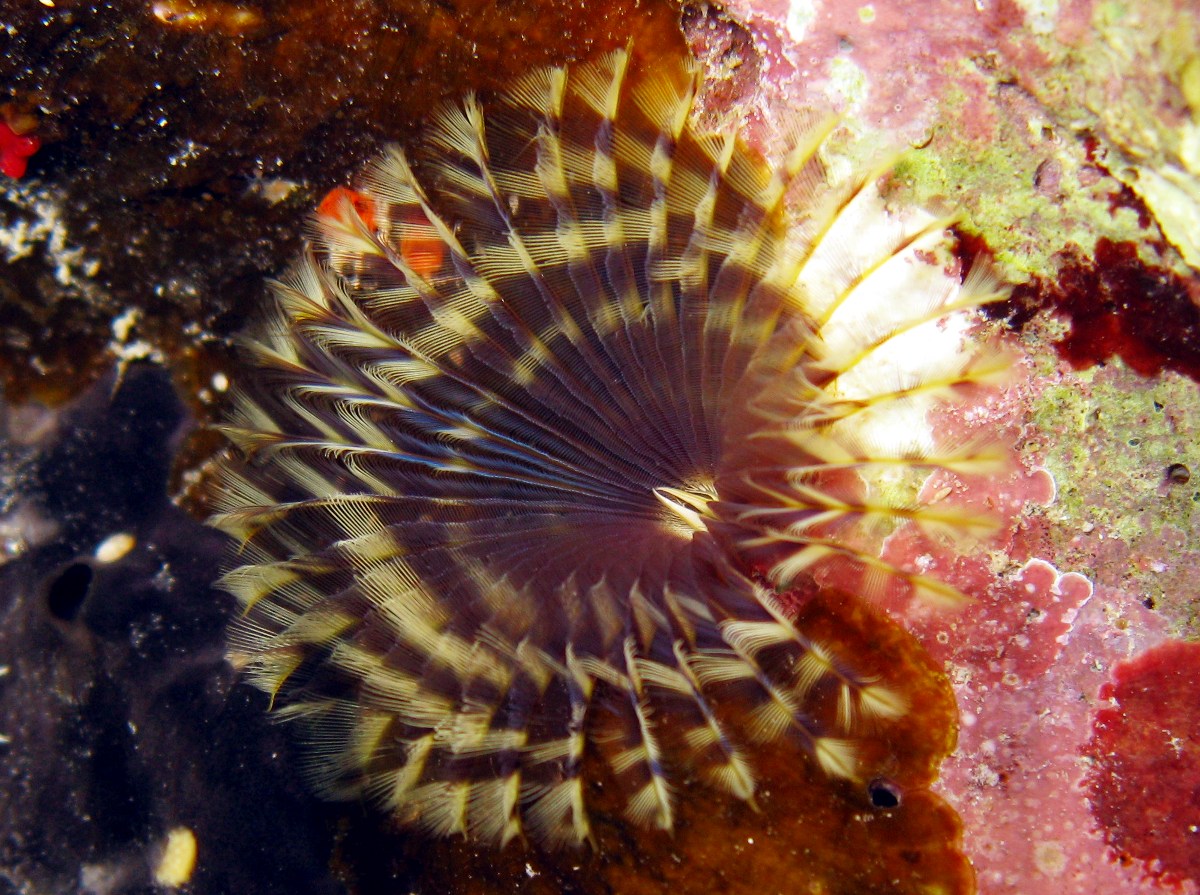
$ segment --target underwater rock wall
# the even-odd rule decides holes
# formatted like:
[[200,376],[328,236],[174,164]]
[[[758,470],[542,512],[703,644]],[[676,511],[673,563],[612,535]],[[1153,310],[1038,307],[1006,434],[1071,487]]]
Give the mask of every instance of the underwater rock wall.
[[[167,501],[166,465],[181,443],[174,428],[204,422],[228,383],[229,341],[295,250],[302,218],[382,140],[399,138],[429,103],[471,87],[497,87],[516,70],[625,45],[631,12],[616,3],[589,17],[578,4],[534,4],[517,20],[468,4],[350,4],[334,18],[321,4],[122,3],[91,9],[29,4],[7,22],[0,65],[5,177],[0,195],[0,330],[9,403],[1,529],[6,533],[0,699],[6,779],[0,876],[16,891],[148,892],[170,830],[185,826],[197,839],[193,892],[378,890],[397,868],[369,865],[377,840],[349,835],[374,824],[314,804],[289,775],[288,744],[221,659],[222,598],[208,588],[221,545]],[[983,893],[1196,891],[1195,868],[1184,856],[1199,821],[1184,810],[1196,782],[1184,728],[1159,742],[1138,733],[1136,680],[1196,692],[1186,642],[1196,638],[1198,553],[1196,323],[1200,245],[1200,18],[1193,3],[993,3],[912,3],[743,2],[656,6],[634,19],[640,45],[691,46],[707,70],[704,115],[750,117],[750,133],[769,147],[800,105],[843,113],[833,168],[905,148],[887,184],[890,200],[961,215],[960,252],[990,257],[1017,289],[979,333],[1021,353],[1018,382],[959,426],[1007,426],[1022,448],[1025,475],[994,483],[991,499],[1010,522],[1002,546],[959,560],[926,557],[979,603],[954,617],[891,607],[947,672],[959,704],[959,750],[943,765],[939,791],[963,818],[963,842]],[[1125,786],[1148,766],[1168,785],[1123,809]],[[191,439],[170,490],[189,484],[212,442]],[[165,367],[187,410],[177,409],[146,364]],[[107,563],[99,546],[128,533],[135,545]]]

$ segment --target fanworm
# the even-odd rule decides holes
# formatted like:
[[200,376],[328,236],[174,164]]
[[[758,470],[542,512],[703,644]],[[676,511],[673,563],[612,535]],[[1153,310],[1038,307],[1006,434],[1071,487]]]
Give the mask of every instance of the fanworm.
[[[945,602],[961,596],[940,580],[880,560],[880,539],[902,528],[939,541],[985,533],[990,520],[917,500],[920,481],[934,469],[981,473],[1004,461],[992,443],[936,447],[925,418],[975,385],[1002,377],[1006,360],[963,339],[975,306],[997,296],[996,282],[980,269],[962,276],[948,248],[947,221],[890,211],[875,184],[879,171],[832,186],[819,156],[831,125],[810,129],[775,163],[746,147],[734,126],[706,133],[692,119],[698,76],[683,62],[638,65],[623,51],[586,65],[535,71],[485,109],[473,96],[439,113],[415,148],[388,150],[368,167],[354,190],[336,190],[321,207],[305,255],[274,289],[275,306],[246,348],[252,368],[237,386],[212,523],[239,541],[238,565],[221,580],[244,609],[230,632],[230,656],[309,739],[307,776],[329,798],[369,798],[409,826],[498,845],[523,836],[551,846],[590,838],[589,787],[600,774],[623,795],[628,823],[670,830],[680,789],[695,780],[746,801],[756,792],[755,744],[789,740],[826,776],[856,778],[855,731],[899,718],[907,707],[887,681],[856,675],[854,657],[810,639],[790,621],[777,594],[829,578],[867,598],[893,587]],[[837,701],[833,718],[809,711],[818,693]]]

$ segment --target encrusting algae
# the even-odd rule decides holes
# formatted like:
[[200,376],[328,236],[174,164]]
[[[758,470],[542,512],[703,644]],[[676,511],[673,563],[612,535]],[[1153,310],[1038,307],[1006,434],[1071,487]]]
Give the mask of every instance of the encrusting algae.
[[[961,273],[941,219],[889,209],[874,185],[880,171],[831,185],[818,156],[829,126],[811,129],[775,164],[746,147],[733,127],[707,134],[692,122],[698,79],[688,64],[639,61],[620,51],[586,66],[535,71],[486,108],[472,96],[441,111],[418,146],[390,150],[368,167],[355,189],[334,191],[316,216],[307,253],[274,290],[276,302],[245,347],[250,364],[224,430],[233,444],[216,477],[214,525],[238,539],[237,565],[221,581],[244,607],[230,634],[230,657],[304,733],[307,777],[321,795],[376,803],[400,824],[450,841],[421,846],[431,875],[482,860],[478,872],[538,890],[531,876],[560,889],[571,874],[631,891],[743,891],[755,879],[831,892],[968,892],[973,886],[952,812],[924,790],[954,742],[954,704],[943,676],[909,637],[862,602],[898,592],[951,605],[963,597],[941,580],[879,560],[881,539],[902,528],[939,543],[985,536],[993,522],[916,499],[929,471],[981,474],[1003,467],[1006,452],[991,442],[938,447],[925,421],[930,410],[1003,378],[1008,359],[968,344],[974,308],[1003,294],[983,268]],[[682,855],[683,869],[654,865],[660,848]]]

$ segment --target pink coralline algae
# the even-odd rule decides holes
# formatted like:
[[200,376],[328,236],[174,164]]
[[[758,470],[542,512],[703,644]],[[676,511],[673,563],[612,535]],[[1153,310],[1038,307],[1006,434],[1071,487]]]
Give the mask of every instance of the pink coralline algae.
[[[990,550],[954,555],[898,533],[885,544],[884,558],[942,576],[975,600],[959,612],[941,612],[897,600],[886,605],[948,670],[961,713],[958,749],[943,766],[938,789],[963,818],[965,848],[976,868],[980,895],[1151,895],[1162,891],[1163,881],[1124,861],[1094,815],[1087,788],[1088,742],[1110,669],[1165,640],[1168,623],[1135,595],[1053,567],[1043,556],[1045,518],[1034,508],[1055,503],[1055,484],[1047,471],[1033,467],[983,481],[969,481],[939,472],[928,479],[921,498],[956,508],[991,512],[1002,524],[1002,533]],[[1010,433],[1023,427],[1028,407],[1047,382],[1024,368],[1007,389],[981,395],[978,401],[937,420],[939,436],[951,442],[971,439],[984,430]],[[1189,882],[1179,891],[1196,892]]]
[[24,176],[27,169],[28,159],[36,153],[40,147],[40,139],[35,135],[17,132],[7,121],[0,119],[0,172],[10,178],[16,179]]
[[[1061,574],[1044,560],[1034,560],[997,582],[967,618],[941,620],[929,646],[945,658],[959,701],[961,722],[959,750],[943,768],[942,784],[965,820],[968,851],[976,865],[981,892],[990,895],[1102,895],[1154,891],[1134,885],[1137,879],[1109,859],[1105,843],[1095,828],[1081,783],[1086,767],[1080,755],[1088,735],[1095,698],[1108,666],[1130,651],[1156,619],[1139,602],[1094,586],[1080,574]],[[1132,612],[1139,615],[1135,624],[1121,624]]]
[[1127,593],[1096,586],[1078,573],[1061,574],[1046,561],[1034,558],[1013,574],[1003,575],[967,614],[924,620],[922,638],[934,654],[945,661],[955,688],[961,714],[958,750],[944,766],[941,783],[947,798],[963,816],[966,848],[978,871],[979,891],[985,895],[1131,895],[1161,892],[1158,882],[1118,859],[1093,815],[1085,783],[1092,721],[1110,667],[1165,637],[1165,622]]
[[1098,711],[1088,753],[1096,762],[1088,776],[1088,791],[1094,815],[1104,829],[1105,838],[1122,861],[1141,861],[1147,874],[1179,888],[1200,881],[1200,712],[1196,711],[1200,691],[1200,644],[1174,641],[1163,644],[1115,667],[1112,681],[1101,687],[1100,697],[1112,700],[1112,706]]
[[[953,78],[946,78],[942,68],[945,60],[974,58],[985,54],[1009,63],[1015,71],[1042,70],[1047,64],[1046,56],[1024,27],[1025,14],[1015,2],[962,4],[951,0],[929,0],[921,5],[921,16],[911,15],[911,5],[900,3],[779,2],[775,0],[732,0],[723,7],[751,28],[762,50],[766,66],[761,89],[777,108],[795,107],[798,97],[826,96],[837,108],[854,107],[856,115],[902,140],[923,141],[942,118],[940,97],[963,96],[974,112],[956,123],[968,140],[990,141],[1001,124],[997,117],[987,76],[975,66],[955,66]],[[1064,41],[1074,41],[1078,27],[1071,20],[1081,17],[1072,4],[1064,4],[1057,33]],[[854,70],[862,71],[864,89],[857,88]]]

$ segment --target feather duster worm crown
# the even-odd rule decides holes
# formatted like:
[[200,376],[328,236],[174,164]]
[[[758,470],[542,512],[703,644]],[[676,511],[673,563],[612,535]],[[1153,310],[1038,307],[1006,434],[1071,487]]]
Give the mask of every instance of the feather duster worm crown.
[[[886,209],[870,177],[831,189],[817,156],[825,132],[808,135],[776,166],[746,148],[734,129],[702,134],[691,120],[697,77],[680,62],[640,71],[620,51],[588,66],[536,71],[485,111],[473,97],[442,112],[414,151],[389,150],[367,169],[355,191],[335,190],[317,215],[310,250],[275,289],[276,307],[248,351],[256,370],[237,393],[213,524],[238,538],[240,565],[222,578],[245,610],[231,630],[231,657],[310,738],[307,771],[318,791],[333,798],[369,797],[410,826],[500,844],[523,834],[552,845],[589,838],[589,777],[602,772],[622,794],[630,823],[670,830],[678,787],[693,778],[743,800],[755,793],[754,744],[790,739],[828,776],[854,778],[859,724],[886,724],[907,709],[888,682],[856,676],[853,658],[806,637],[783,612],[774,593],[830,569],[870,593],[890,584],[953,601],[952,587],[878,559],[881,535],[912,525],[933,538],[985,529],[988,522],[917,502],[914,471],[988,469],[998,458],[986,445],[933,453],[924,416],[960,388],[998,375],[1003,362],[963,346],[964,311],[993,296],[987,276],[952,274],[943,221],[900,219]],[[811,710],[817,693],[838,706],[825,716]]]

